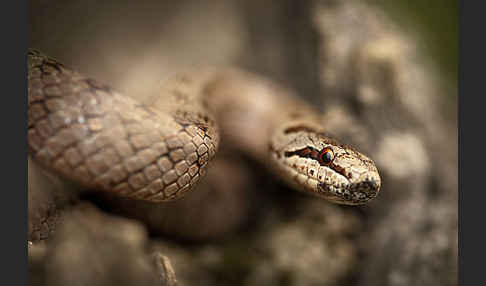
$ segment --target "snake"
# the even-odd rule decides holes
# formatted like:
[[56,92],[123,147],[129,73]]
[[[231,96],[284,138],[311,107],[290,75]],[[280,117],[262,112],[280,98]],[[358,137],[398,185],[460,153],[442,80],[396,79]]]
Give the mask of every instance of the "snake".
[[212,159],[217,155],[220,143],[230,145],[256,159],[266,169],[295,189],[338,204],[361,205],[376,197],[381,187],[381,180],[376,166],[370,158],[349,145],[342,143],[327,132],[320,110],[298,98],[292,91],[256,74],[234,68],[197,70],[178,73],[167,80],[158,93],[141,101],[123,95],[111,87],[93,78],[81,74],[37,50],[29,48],[27,57],[28,71],[28,156],[44,169],[83,188],[111,194],[121,197],[158,203],[176,200],[197,189],[198,181],[203,178]]

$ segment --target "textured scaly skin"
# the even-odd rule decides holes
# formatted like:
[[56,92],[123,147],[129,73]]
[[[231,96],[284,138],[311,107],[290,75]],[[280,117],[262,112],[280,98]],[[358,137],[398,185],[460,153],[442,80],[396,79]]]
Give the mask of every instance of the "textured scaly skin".
[[194,105],[198,103],[192,100],[190,108],[180,106],[169,111],[161,111],[121,95],[103,84],[68,69],[58,62],[32,49],[28,54],[28,143],[30,156],[42,165],[87,188],[112,192],[122,196],[158,202],[172,200],[180,197],[192,188],[204,173],[208,163],[217,151],[219,139],[217,130],[209,114],[202,115]]
[[[64,177],[81,184],[86,188],[98,189],[137,199],[153,201],[168,201],[178,198],[191,189],[204,173],[208,163],[217,151],[219,140],[219,131],[214,122],[219,123],[228,143],[252,156],[299,190],[324,198],[332,202],[353,205],[365,203],[376,196],[382,183],[375,165],[368,157],[326,135],[325,125],[316,110],[291,95],[288,91],[260,78],[247,73],[233,70],[215,71],[199,71],[181,74],[169,80],[161,92],[143,104],[123,96],[108,87],[68,69],[58,62],[35,51],[29,51],[28,58],[29,101],[28,118],[28,132],[30,156],[46,168],[56,171]],[[322,152],[331,150],[331,162],[323,162],[319,157]]]

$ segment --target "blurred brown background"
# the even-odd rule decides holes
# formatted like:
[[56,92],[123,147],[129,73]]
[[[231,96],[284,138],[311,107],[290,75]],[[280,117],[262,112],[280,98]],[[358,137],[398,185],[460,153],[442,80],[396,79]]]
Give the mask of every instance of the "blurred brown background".
[[218,242],[190,244],[163,237],[152,237],[152,243],[171,259],[180,285],[456,285],[457,278],[457,1],[430,1],[243,1],[232,0],[200,1],[187,0],[179,1],[32,1],[29,8],[29,46],[38,49],[83,73],[98,78],[130,96],[142,98],[157,91],[161,82],[176,71],[192,67],[234,65],[260,73],[296,91],[303,98],[334,113],[339,135],[358,145],[377,162],[383,181],[382,194],[368,206],[357,208],[330,206],[289,192],[286,198],[268,204],[253,232],[247,230]]

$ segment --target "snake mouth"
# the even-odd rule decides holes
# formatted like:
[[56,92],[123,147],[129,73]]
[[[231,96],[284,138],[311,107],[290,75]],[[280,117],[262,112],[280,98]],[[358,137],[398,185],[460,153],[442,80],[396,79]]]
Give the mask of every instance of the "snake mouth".
[[347,184],[335,185],[331,185],[324,183],[318,185],[320,195],[321,195],[327,199],[336,203],[348,205],[359,205],[364,204],[376,197],[379,191],[381,183],[379,177],[377,178],[370,178],[362,181],[354,182],[350,182]]

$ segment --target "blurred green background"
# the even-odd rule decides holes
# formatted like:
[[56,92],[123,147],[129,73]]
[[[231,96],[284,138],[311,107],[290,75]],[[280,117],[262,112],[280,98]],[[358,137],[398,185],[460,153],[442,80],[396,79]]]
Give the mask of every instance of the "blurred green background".
[[[424,51],[438,67],[447,81],[457,90],[458,72],[458,0],[431,0],[427,1],[417,0],[397,0],[393,1],[385,0],[367,0],[380,6],[396,21],[402,26],[408,26],[412,32],[416,31],[418,35],[423,41],[424,47]],[[457,92],[451,92],[449,95],[454,102],[457,98]]]

